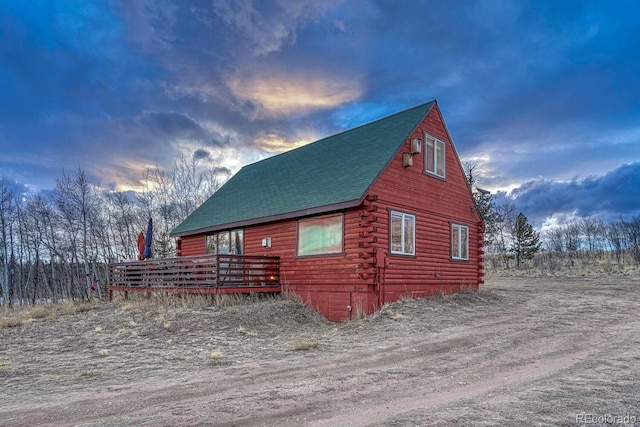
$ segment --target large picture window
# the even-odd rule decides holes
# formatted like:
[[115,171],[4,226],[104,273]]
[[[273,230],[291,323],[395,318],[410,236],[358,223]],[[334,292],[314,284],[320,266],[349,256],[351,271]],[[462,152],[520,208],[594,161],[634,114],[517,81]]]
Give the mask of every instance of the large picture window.
[[445,179],[445,168],[446,158],[445,154],[446,150],[446,146],[444,142],[433,137],[425,134],[425,171]]
[[455,260],[469,260],[468,242],[469,244],[469,229],[467,226],[456,224],[451,224],[451,258]]
[[236,229],[234,230],[229,230],[211,234],[206,236],[206,253],[211,254],[235,254],[242,255],[244,252],[243,248],[244,244],[243,231],[242,229]]
[[410,214],[392,211],[390,217],[390,249],[392,254],[415,255],[415,216]]
[[340,212],[339,214],[328,215],[317,217],[301,219],[298,222],[297,256],[301,256],[335,254],[339,254],[343,252],[343,216]]

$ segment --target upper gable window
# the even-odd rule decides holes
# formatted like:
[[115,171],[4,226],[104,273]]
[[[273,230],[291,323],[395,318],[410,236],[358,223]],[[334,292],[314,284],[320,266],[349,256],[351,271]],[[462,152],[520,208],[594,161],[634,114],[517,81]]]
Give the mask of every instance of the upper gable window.
[[425,134],[425,172],[435,175],[442,178],[445,178],[445,164],[446,160],[445,151],[446,146],[444,142],[432,136]]
[[298,223],[297,255],[301,256],[339,254],[343,253],[343,214],[336,214],[300,219]]

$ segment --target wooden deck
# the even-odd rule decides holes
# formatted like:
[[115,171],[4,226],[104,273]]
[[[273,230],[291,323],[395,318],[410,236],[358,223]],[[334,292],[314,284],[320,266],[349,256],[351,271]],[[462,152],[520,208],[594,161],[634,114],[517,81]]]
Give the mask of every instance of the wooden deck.
[[232,293],[280,292],[279,256],[214,255],[207,255],[111,263],[109,265],[108,288],[111,299],[114,291],[124,291],[127,298],[129,292],[164,292],[209,294]]

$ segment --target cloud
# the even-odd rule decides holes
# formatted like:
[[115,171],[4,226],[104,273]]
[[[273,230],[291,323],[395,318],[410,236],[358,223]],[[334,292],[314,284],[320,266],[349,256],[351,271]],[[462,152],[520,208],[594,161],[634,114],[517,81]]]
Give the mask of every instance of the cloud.
[[164,112],[146,111],[139,118],[140,122],[159,134],[169,137],[176,138],[180,138],[201,139],[206,138],[206,133],[199,123],[187,114],[174,112]]
[[0,179],[0,186],[5,188],[16,197],[24,194],[29,193],[29,188],[23,183],[16,181],[5,176],[1,176]]
[[[186,3],[173,0],[98,0],[91,2],[31,2],[8,0],[0,2],[0,92],[4,98],[0,106],[0,173],[39,188],[52,187],[63,165],[70,170],[81,167],[105,182],[134,188],[140,185],[142,171],[150,167],[169,167],[180,155],[234,171],[243,165],[437,98],[461,158],[479,160],[479,185],[494,191],[517,190],[523,206],[544,217],[554,209],[613,212],[634,196],[638,188],[624,186],[612,192],[608,204],[585,189],[590,184],[605,197],[603,186],[611,179],[623,179],[621,165],[636,165],[640,136],[637,118],[640,113],[640,58],[636,53],[640,40],[636,3],[599,1],[454,3],[374,1],[196,0]],[[580,200],[564,193],[570,191],[582,195]]]
[[[640,214],[640,198],[638,194],[640,187],[640,161],[623,165],[610,171],[603,175],[565,181],[557,181],[544,179],[528,181],[510,192],[508,196],[516,205],[517,209],[529,217],[532,221],[539,225],[547,219],[555,215],[597,216],[610,219],[620,216]],[[497,196],[498,201],[506,195],[502,193]]]
[[193,152],[193,159],[196,160],[208,159],[211,158],[211,154],[209,151],[202,149],[198,149]]
[[266,73],[232,78],[227,82],[231,91],[240,100],[251,103],[257,111],[253,118],[275,118],[295,114],[307,113],[320,109],[330,109],[358,99],[361,94],[360,86],[357,80],[351,80],[344,78],[331,78],[315,75],[292,75],[288,73],[281,73],[277,75],[269,75],[272,73]]
[[260,56],[279,51],[284,46],[295,42],[297,29],[305,25],[308,21],[318,18],[338,3],[334,1],[299,0],[295,1],[255,2],[248,0],[218,0],[213,3],[215,12],[233,34],[243,42],[253,55]]
[[226,167],[222,166],[223,167],[213,167],[211,172],[215,175],[220,176],[227,178],[233,175],[233,171],[230,169]]

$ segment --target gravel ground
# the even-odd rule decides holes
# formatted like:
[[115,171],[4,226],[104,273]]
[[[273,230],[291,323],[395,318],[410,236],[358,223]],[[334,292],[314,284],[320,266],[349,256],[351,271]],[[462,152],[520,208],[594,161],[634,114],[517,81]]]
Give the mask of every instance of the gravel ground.
[[255,425],[372,426],[439,425],[592,425],[640,425],[640,279],[632,277],[600,278],[551,278],[491,277],[480,291],[389,304],[380,312],[360,320],[333,324],[294,300],[275,298],[233,302],[215,306],[207,298],[145,296],[111,302],[0,312],[0,426],[60,425],[107,426]]

